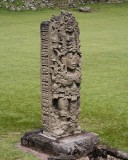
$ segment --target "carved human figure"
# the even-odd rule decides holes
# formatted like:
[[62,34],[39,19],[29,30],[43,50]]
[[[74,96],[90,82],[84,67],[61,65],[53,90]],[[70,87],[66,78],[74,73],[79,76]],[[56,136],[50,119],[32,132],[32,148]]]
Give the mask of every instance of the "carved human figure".
[[[61,120],[63,123],[64,129],[63,127],[62,132],[68,132],[66,131],[73,132],[79,132],[78,120],[79,108],[80,103],[79,100],[79,93],[81,78],[80,71],[77,69],[80,62],[80,55],[76,52],[69,52],[64,56],[66,57],[62,57],[61,60],[65,65],[66,67],[66,71],[65,78],[66,76],[66,81],[63,81],[65,82],[61,84],[64,86],[66,86],[65,91],[67,91],[67,95],[66,95],[63,97],[58,99],[58,108],[60,111],[60,116]],[[62,134],[61,131],[60,134]]]

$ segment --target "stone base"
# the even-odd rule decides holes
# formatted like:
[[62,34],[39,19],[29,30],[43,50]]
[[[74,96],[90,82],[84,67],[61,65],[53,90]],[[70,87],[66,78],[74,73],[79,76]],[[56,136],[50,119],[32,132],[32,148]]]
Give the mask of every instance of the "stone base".
[[43,135],[43,130],[37,130],[39,131],[31,132],[27,132],[21,139],[21,145],[24,146],[32,148],[32,149],[47,153],[57,156],[64,155],[71,155],[77,158],[78,158],[84,155],[85,156],[91,153],[96,145],[99,143],[99,138],[97,134],[89,132],[84,131],[83,130],[81,134],[77,134],[75,135],[62,138],[57,138],[57,139],[53,137],[47,137],[44,133]]

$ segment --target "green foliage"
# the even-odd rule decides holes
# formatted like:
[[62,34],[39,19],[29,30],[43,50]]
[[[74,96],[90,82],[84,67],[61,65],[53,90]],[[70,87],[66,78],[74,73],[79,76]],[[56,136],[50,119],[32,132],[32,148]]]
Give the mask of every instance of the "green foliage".
[[[128,110],[127,106],[128,102],[128,79],[127,75],[128,65],[128,53],[127,55],[128,47],[127,43],[128,41],[128,3],[123,4],[96,4],[92,5],[96,12],[86,14],[73,11],[73,13],[79,23],[81,33],[80,37],[81,41],[81,48],[83,56],[82,69],[83,78],[81,88],[81,105],[80,124],[82,128],[99,134],[101,138],[102,142],[114,147],[124,150],[128,150],[127,142],[128,132]],[[40,86],[40,49],[39,24],[44,20],[50,19],[51,15],[59,15],[60,10],[50,10],[45,9],[41,11],[28,11],[16,12],[6,11],[1,9],[0,12],[0,89],[0,128],[1,140],[0,159],[5,160],[9,160],[22,159],[26,160],[30,159],[34,160],[36,158],[17,149],[16,142],[20,141],[20,138],[23,133],[27,131],[42,127],[41,120]]]

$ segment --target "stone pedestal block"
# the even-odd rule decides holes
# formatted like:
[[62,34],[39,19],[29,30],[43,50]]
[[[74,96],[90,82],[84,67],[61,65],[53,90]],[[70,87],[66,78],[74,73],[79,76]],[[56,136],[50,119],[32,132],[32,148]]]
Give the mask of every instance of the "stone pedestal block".
[[43,132],[43,130],[37,130],[39,131],[31,132],[27,132],[21,139],[21,145],[32,148],[32,149],[47,153],[57,156],[62,155],[72,155],[77,158],[83,156],[83,155],[85,156],[89,154],[93,151],[93,149],[99,142],[99,138],[97,134],[89,132],[83,131],[82,132],[82,133],[71,136],[69,136],[62,138],[58,138],[50,137],[46,136]]

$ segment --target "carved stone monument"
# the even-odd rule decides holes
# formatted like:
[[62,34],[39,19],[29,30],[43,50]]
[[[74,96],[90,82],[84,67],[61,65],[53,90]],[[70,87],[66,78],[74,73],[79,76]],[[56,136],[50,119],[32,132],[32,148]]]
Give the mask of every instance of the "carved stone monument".
[[62,12],[60,16],[57,17],[53,16],[50,21],[46,21],[41,24],[41,74],[42,96],[43,118],[43,126],[46,134],[52,136],[59,137],[63,137],[77,133],[81,133],[78,123],[78,117],[80,105],[80,94],[81,72],[81,55],[79,41],[79,31],[78,24],[72,14],[66,12]]
[[81,130],[78,124],[78,117],[80,110],[80,94],[81,72],[81,57],[79,36],[80,32],[78,27],[78,23],[76,22],[75,18],[71,13],[62,11],[60,16],[53,16],[50,21],[45,21],[41,23],[41,93],[42,97],[43,119],[43,129],[38,131],[26,133],[21,140],[21,144],[32,148],[58,155],[59,154],[75,155],[77,152],[79,156],[84,154],[86,155],[92,151],[94,146],[99,142],[99,138],[96,134],[87,132]]

